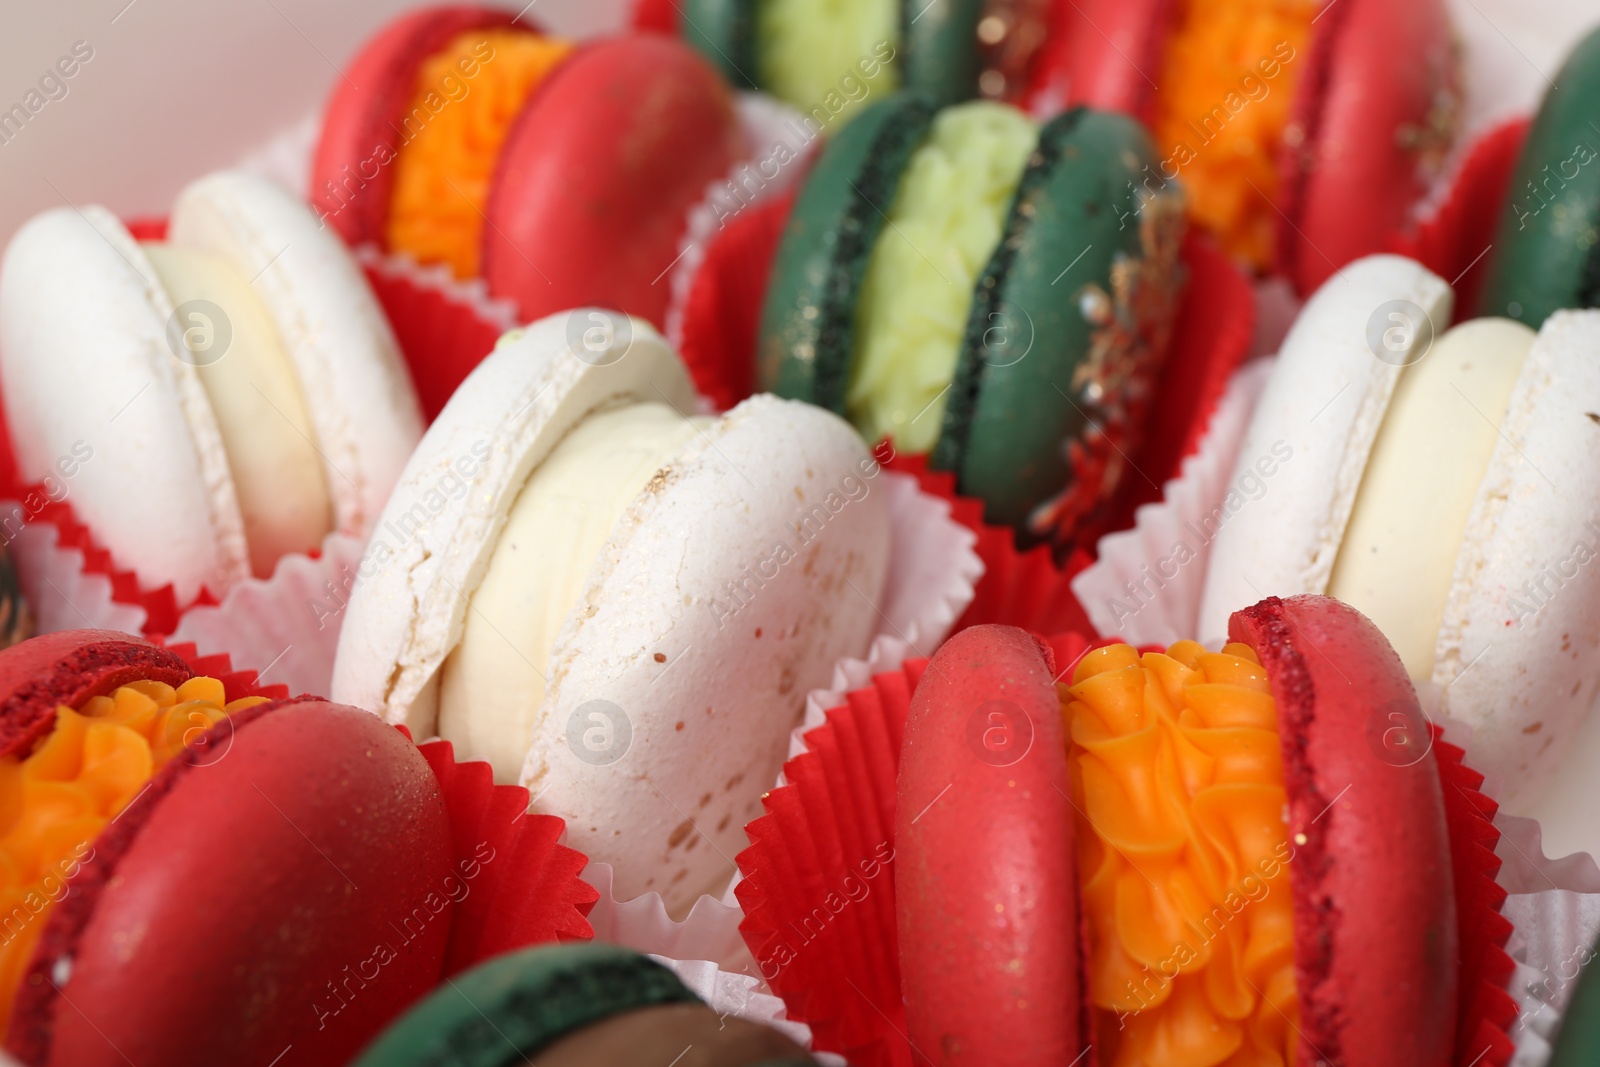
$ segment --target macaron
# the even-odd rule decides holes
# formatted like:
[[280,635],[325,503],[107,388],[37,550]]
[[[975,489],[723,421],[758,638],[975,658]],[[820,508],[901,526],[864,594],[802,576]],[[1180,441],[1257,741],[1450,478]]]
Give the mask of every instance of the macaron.
[[614,867],[619,897],[658,891],[675,913],[725,881],[762,794],[775,780],[808,690],[826,683],[838,658],[864,655],[881,622],[877,609],[889,565],[889,516],[876,462],[847,423],[813,406],[758,395],[717,418],[694,416],[695,397],[685,370],[659,335],[644,321],[596,309],[577,309],[510,332],[457,390],[414,454],[362,560],[339,640],[332,689],[337,699],[372,709],[420,737],[442,736],[463,759],[488,759],[498,781],[527,785],[536,810],[565,817],[574,848]]
[[1600,33],[1597,29],[1578,43],[1553,81],[1523,142],[1489,254],[1489,273],[1479,301],[1479,314],[1509,316],[1537,329],[1557,310],[1600,306],[1600,210],[1600,135],[1593,126],[1594,102],[1600,95]]
[[623,948],[597,943],[575,943],[526,949],[503,955],[459,975],[409,1012],[363,1052],[352,1067],[414,1067],[446,1063],[469,1067],[494,1067],[514,1060],[549,1067],[624,1067],[658,1060],[681,1067],[801,1067],[815,1063],[800,1046],[770,1027],[715,1012],[683,984],[673,972],[648,957]]
[[[963,102],[981,92],[994,99],[1005,95],[999,44],[1008,36],[1014,49],[1030,40],[1035,48],[1043,36],[1044,18],[1039,5],[1009,5],[1029,23],[1019,34],[999,16],[983,17],[992,5],[979,0],[874,0],[849,4],[819,0],[686,0],[682,5],[665,0],[636,0],[632,17],[636,27],[676,32],[700,51],[732,86],[765,91],[797,107],[813,109],[824,125],[845,123],[862,99],[902,88],[925,92],[944,104]],[[1026,59],[1012,55],[1010,66],[1014,71]]]
[[1327,597],[1268,598],[1235,614],[1220,653],[1183,640],[1161,653],[1113,643],[1090,650],[1075,664],[1057,664],[1046,644],[1016,628],[980,625],[957,634],[934,656],[913,697],[902,746],[895,828],[895,892],[908,1041],[935,1064],[1182,1063],[1451,1064],[1457,1017],[1458,937],[1450,848],[1440,777],[1424,738],[1407,738],[1415,757],[1401,760],[1371,744],[1370,726],[1394,714],[1415,725],[1423,722],[1411,681],[1380,631],[1354,609]]
[[[1137,114],[1150,128],[1157,161],[1146,175],[1152,183],[1181,180],[1189,194],[1192,220],[1218,235],[1225,247],[1261,272],[1283,275],[1306,295],[1348,261],[1385,249],[1425,192],[1450,144],[1458,101],[1457,55],[1443,0],[1416,0],[1398,6],[1379,0],[1292,0],[1287,4],[1246,0],[1086,0],[1061,6],[1039,59],[1031,106],[1084,104]],[[1407,53],[1403,64],[1394,61],[1397,44]]]
[[652,33],[611,37],[581,44],[544,34],[519,14],[482,6],[436,6],[409,13],[386,26],[351,60],[328,103],[312,166],[311,199],[318,214],[350,243],[408,255],[423,264],[444,263],[457,278],[484,277],[492,295],[511,298],[525,321],[587,303],[618,308],[662,324],[671,287],[657,283],[678,255],[687,212],[746,152],[731,94],[711,66],[681,42]]
[[776,254],[762,312],[757,365],[761,387],[847,415],[869,442],[891,438],[897,452],[929,455],[932,467],[955,472],[960,493],[983,499],[987,522],[1014,526],[1026,541],[1089,546],[1104,524],[1106,504],[1135,449],[1164,358],[1183,280],[1177,257],[1183,231],[1182,198],[1175,184],[1153,191],[1136,184],[1153,154],[1142,128],[1127,117],[1077,108],[1040,126],[1014,106],[980,101],[938,110],[927,97],[907,93],[872,103],[827,146],[797,197]]
[[181,606],[194,601],[203,589],[220,598],[247,576],[268,577],[282,556],[318,550],[329,532],[365,536],[421,432],[421,414],[391,331],[354,258],[302,203],[261,177],[221,171],[186,186],[175,203],[164,240],[139,242],[102,206],[45,211],[18,230],[0,263],[0,380],[19,477],[31,483],[72,468],[69,504],[120,568],[133,571],[146,590],[171,584]]
[[[1457,101],[1456,54],[1443,0],[1421,0],[1398,7],[1379,0],[1289,0],[1079,0],[1067,4],[1008,0],[877,0],[847,5],[825,0],[635,0],[634,25],[682,34],[735,85],[769,91],[800,110],[808,128],[833,135],[868,104],[900,88],[923,92],[945,105],[978,96],[1014,103],[1045,119],[1078,104],[1135,115],[1148,126],[1155,149],[1135,183],[1158,187],[1177,180],[1187,188],[1192,220],[1217,234],[1228,250],[1263,273],[1283,274],[1306,294],[1346,261],[1384,249],[1424,193],[1450,143]],[[1405,42],[1407,63],[1393,62],[1395,42]]]
[[200,677],[175,653],[116,632],[79,630],[41,636],[0,652],[0,790],[4,790],[4,942],[0,946],[0,995],[6,1050],[28,1065],[140,1063],[343,1064],[398,1011],[440,981],[451,916],[417,904],[437,898],[452,870],[451,829],[436,778],[413,743],[366,712],[313,698],[267,699],[244,676]]
[[[1596,555],[1594,452],[1600,439],[1600,371],[1592,357],[1600,343],[1600,312],[1565,312],[1552,316],[1538,333],[1505,319],[1474,319],[1434,336],[1450,319],[1452,293],[1444,281],[1410,260],[1382,255],[1353,263],[1314,295],[1293,325],[1245,436],[1228,499],[1199,523],[1211,543],[1200,612],[1200,638],[1211,642],[1225,635],[1229,611],[1267,591],[1328,593],[1362,610],[1388,635],[1412,678],[1440,686],[1440,711],[1472,726],[1479,768],[1502,777],[1501,805],[1513,812],[1527,811],[1546,787],[1600,688],[1600,571],[1587,565]],[[1254,465],[1266,454],[1282,461],[1269,482],[1254,476]],[[1249,485],[1265,485],[1260,494],[1239,491]]]

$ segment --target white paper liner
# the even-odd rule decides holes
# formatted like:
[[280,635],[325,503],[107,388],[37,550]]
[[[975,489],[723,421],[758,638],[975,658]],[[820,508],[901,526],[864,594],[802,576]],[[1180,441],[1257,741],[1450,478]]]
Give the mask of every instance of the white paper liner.
[[754,960],[738,929],[742,911],[710,896],[701,896],[681,922],[670,921],[659,893],[649,893],[627,901],[616,900],[613,887],[613,868],[607,863],[591,862],[584,870],[581,877],[601,894],[589,917],[597,940],[618,944],[640,951],[676,958],[708,960],[725,971],[747,975],[762,990],[767,989]]
[[515,303],[509,299],[490,297],[485,279],[479,278],[463,281],[455,278],[449,267],[442,263],[423,266],[407,252],[385,253],[374,244],[365,243],[354,250],[355,257],[362,266],[375,270],[386,277],[400,277],[419,289],[438,292],[451,302],[470,308],[476,316],[503,332],[519,325]]
[[[684,232],[678,240],[678,257],[670,267],[670,298],[665,319],[664,335],[675,348],[681,347],[685,309],[693,279],[704,260],[707,249],[728,218],[789,189],[806,170],[821,138],[819,134],[805,140],[801,112],[764,93],[738,92],[734,100],[748,155],[734,164],[727,175],[709,183],[701,200],[687,212]],[[782,144],[793,158],[777,166],[771,178],[761,172],[761,164],[772,159]]]
[[330,690],[334,659],[345,606],[357,575],[365,541],[336,532],[326,536],[318,559],[295,553],[279,560],[270,579],[247,579],[234,587],[219,605],[195,607],[185,612],[167,643],[194,642],[200,654],[228,653],[235,669],[255,670],[265,684],[285,683],[293,694],[326,695]]
[[[805,1024],[788,1019],[783,1001],[767,992],[748,976],[719,969],[714,963],[698,960],[681,960],[652,952],[652,958],[673,971],[688,988],[724,1017],[730,1016],[773,1027],[807,1049],[811,1049],[811,1030]],[[819,1063],[832,1067],[846,1067],[846,1061],[834,1053],[812,1052]]]
[[[1101,635],[1116,635],[1135,644],[1169,644],[1197,633],[1199,608],[1209,556],[1209,544],[1199,524],[1225,498],[1253,411],[1272,369],[1273,360],[1252,361],[1234,373],[1196,452],[1183,460],[1179,476],[1166,483],[1161,501],[1137,508],[1133,529],[1107,535],[1097,543],[1098,560],[1074,578],[1070,586]],[[1194,557],[1162,568],[1162,561],[1172,560],[1180,545],[1187,547]]]
[[[61,547],[57,528],[49,523],[35,522],[24,525],[8,543],[22,592],[33,613],[38,634],[78,628],[108,629],[139,634],[148,616],[142,607],[114,602],[110,577],[85,572],[85,554],[79,549]],[[0,502],[0,517],[24,514],[22,506],[12,501]]]

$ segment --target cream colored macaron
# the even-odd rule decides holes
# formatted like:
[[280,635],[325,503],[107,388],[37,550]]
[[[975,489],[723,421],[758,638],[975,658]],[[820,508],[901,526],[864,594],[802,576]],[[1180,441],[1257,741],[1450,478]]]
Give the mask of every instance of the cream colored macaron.
[[[1240,472],[1279,441],[1294,449],[1264,498],[1232,514],[1216,533],[1201,609],[1201,632],[1208,640],[1224,637],[1227,612],[1263,596],[1326,592],[1355,606],[1384,629],[1412,677],[1442,687],[1442,711],[1473,726],[1475,764],[1503,777],[1502,805],[1515,812],[1530,810],[1558,766],[1600,686],[1600,398],[1600,311],[1558,312],[1537,335],[1518,322],[1476,319],[1447,330],[1452,297],[1445,282],[1407,259],[1375,257],[1351,264],[1314,295],[1287,338],[1240,452]],[[1381,740],[1395,724],[1379,723],[1373,735]]]
[[509,333],[452,396],[412,457],[368,548],[343,626],[333,680],[334,699],[373,709],[422,738],[437,734],[455,743],[458,758],[490,760],[497,780],[527,785],[536,810],[565,817],[574,847],[614,867],[620,897],[659,890],[674,913],[726,882],[763,792],[775,781],[808,690],[827,683],[838,658],[863,655],[880,622],[877,607],[888,569],[889,523],[876,465],[852,427],[825,410],[768,396],[753,397],[719,418],[691,417],[696,399],[683,365],[648,323],[582,308]]
[[92,450],[92,460],[78,465],[68,488],[72,508],[121,568],[132,569],[146,589],[171,583],[181,604],[192,600],[203,587],[220,596],[247,575],[267,576],[280,556],[317,549],[329,531],[366,535],[422,431],[420,411],[391,330],[353,257],[304,205],[263,178],[223,171],[190,184],[176,199],[165,241],[140,243],[109,211],[97,206],[53,209],[29,221],[14,237],[0,266],[0,382],[21,478],[40,480],[77,447]]

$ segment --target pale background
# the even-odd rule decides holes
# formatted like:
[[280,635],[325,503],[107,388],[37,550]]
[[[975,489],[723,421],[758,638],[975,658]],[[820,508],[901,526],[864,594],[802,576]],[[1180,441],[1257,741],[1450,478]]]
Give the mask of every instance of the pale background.
[[[40,0],[0,0],[0,111],[19,101],[40,76],[79,39],[92,44],[95,57],[68,82],[68,96],[47,104],[10,143],[0,144],[0,243],[30,215],[68,200],[103,203],[124,217],[164,212],[185,181],[238,160],[313,115],[339,75],[336,70],[369,34],[395,13],[419,5],[412,0],[225,0],[87,0],[48,4]],[[1466,105],[1469,126],[1533,107],[1574,38],[1600,21],[1600,0],[1450,0],[1470,72]],[[577,35],[595,33],[620,22],[627,0],[533,0],[527,15],[554,30]],[[1408,62],[1406,41],[1394,41],[1395,63]]]

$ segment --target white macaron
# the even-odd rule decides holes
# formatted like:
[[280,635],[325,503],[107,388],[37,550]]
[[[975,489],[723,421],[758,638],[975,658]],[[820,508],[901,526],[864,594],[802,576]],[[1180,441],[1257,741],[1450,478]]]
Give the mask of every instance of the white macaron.
[[[1411,260],[1379,255],[1348,265],[1313,296],[1290,331],[1242,446],[1236,474],[1281,443],[1293,449],[1262,498],[1225,517],[1215,535],[1201,608],[1200,633],[1208,640],[1224,638],[1228,612],[1267,595],[1329,593],[1362,610],[1386,632],[1413,678],[1441,686],[1443,712],[1474,727],[1474,761],[1503,780],[1502,805],[1517,813],[1531,809],[1564,755],[1600,685],[1600,406],[1600,311],[1558,312],[1537,333],[1508,319],[1474,319],[1446,331],[1453,297],[1447,284]],[[1377,723],[1374,742],[1416,724]]]
[[351,253],[300,201],[259,176],[222,171],[187,186],[173,208],[165,241],[141,243],[110,212],[98,206],[53,209],[29,221],[14,237],[0,266],[0,379],[20,477],[30,482],[51,474],[62,457],[92,449],[92,460],[78,465],[69,487],[71,505],[119,567],[132,570],[146,589],[171,583],[181,605],[205,588],[220,597],[246,575],[267,576],[280,556],[317,549],[329,531],[365,535],[422,431],[420,410],[389,326]]
[[437,734],[455,743],[458,758],[490,760],[497,780],[528,786],[535,810],[565,817],[574,847],[614,867],[619,896],[659,890],[675,914],[727,880],[763,792],[775,781],[808,690],[827,683],[838,658],[864,655],[875,630],[888,567],[890,522],[875,463],[852,427],[824,410],[768,396],[753,397],[719,418],[689,417],[696,400],[684,366],[648,323],[582,308],[509,333],[460,386],[414,453],[370,543],[343,624],[332,689],[334,699],[373,709],[422,738]]

